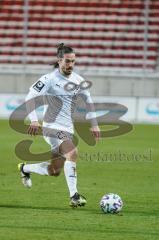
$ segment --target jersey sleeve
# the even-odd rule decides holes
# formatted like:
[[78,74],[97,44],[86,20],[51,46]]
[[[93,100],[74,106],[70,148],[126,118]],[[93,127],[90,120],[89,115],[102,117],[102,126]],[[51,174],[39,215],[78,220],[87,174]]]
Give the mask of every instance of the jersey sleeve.
[[28,116],[31,122],[36,121],[38,121],[38,118],[36,113],[35,104],[35,100],[34,100],[36,97],[45,95],[50,87],[50,81],[48,76],[46,75],[44,75],[36,82],[30,87],[29,92],[26,97],[25,99],[27,111],[28,112]]
[[89,90],[85,89],[87,90],[80,90],[80,94],[81,94],[86,103],[93,103],[93,101]]
[[94,104],[89,90],[85,89],[86,90],[82,90],[81,89],[80,94],[85,102],[86,104],[87,111],[86,118],[86,119],[90,120],[92,126],[98,126],[98,123],[96,117],[96,113]]

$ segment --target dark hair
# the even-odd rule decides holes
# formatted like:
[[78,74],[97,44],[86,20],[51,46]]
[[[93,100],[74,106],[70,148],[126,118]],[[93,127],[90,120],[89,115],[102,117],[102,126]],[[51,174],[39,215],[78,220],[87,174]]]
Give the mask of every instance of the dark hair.
[[[65,45],[64,43],[60,43],[58,46],[57,51],[57,57],[59,58],[63,58],[64,54],[71,53],[75,53],[73,49],[73,48],[70,47]],[[57,61],[54,65],[54,68],[58,68],[59,66],[58,62]]]

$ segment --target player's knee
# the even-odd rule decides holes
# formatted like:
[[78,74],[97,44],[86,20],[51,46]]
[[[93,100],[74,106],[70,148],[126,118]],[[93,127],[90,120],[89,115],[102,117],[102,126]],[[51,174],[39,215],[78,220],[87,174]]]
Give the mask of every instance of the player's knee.
[[73,141],[65,141],[61,144],[60,148],[61,154],[62,152],[65,158],[66,159],[72,161],[76,161],[78,156],[78,152],[76,146],[71,142]]
[[49,176],[53,176],[58,177],[60,175],[61,171],[57,170],[59,171],[54,171],[56,170],[52,171],[49,171]]
[[49,176],[56,176],[56,177],[60,175],[61,171],[61,168],[57,169],[55,169],[51,164],[48,168]]
[[67,160],[75,162],[77,161],[78,154],[76,150],[74,150],[70,152],[65,155]]
[[60,175],[61,171],[55,171],[53,176],[58,177]]
[[74,149],[71,154],[70,158],[74,160],[75,161],[76,161],[78,157],[78,153],[77,149]]

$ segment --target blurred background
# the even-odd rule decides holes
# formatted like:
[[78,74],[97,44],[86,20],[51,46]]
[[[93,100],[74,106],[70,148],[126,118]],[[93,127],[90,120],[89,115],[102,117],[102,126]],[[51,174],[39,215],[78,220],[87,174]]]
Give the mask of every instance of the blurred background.
[[92,0],[0,0],[0,108],[0,118],[8,118],[13,110],[22,102],[31,84],[37,80],[40,76],[53,70],[53,64],[56,60],[56,55],[57,45],[62,42],[69,45],[75,49],[77,57],[76,69],[85,79],[94,82],[91,91],[95,102],[116,102],[124,105],[128,107],[128,112],[124,116],[126,120],[133,122],[159,123],[159,16],[159,0],[102,0],[98,1]]

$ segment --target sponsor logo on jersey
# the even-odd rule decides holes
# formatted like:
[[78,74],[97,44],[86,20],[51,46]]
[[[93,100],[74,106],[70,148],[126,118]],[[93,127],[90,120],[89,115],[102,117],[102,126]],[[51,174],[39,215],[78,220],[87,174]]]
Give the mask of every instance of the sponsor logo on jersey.
[[32,87],[37,91],[40,92],[45,85],[43,82],[39,81]]

